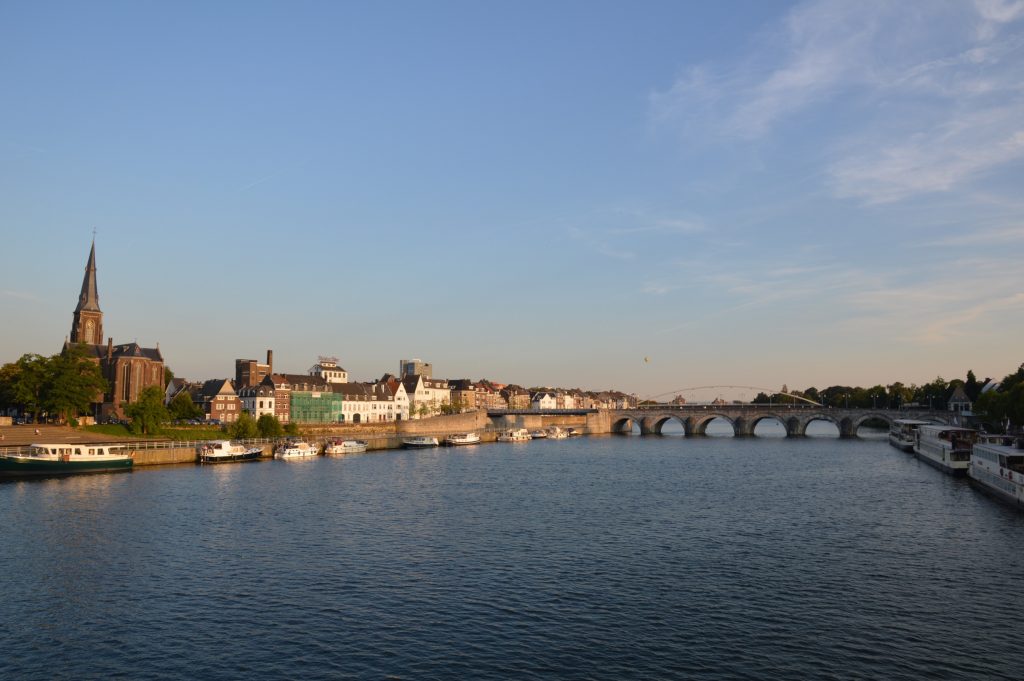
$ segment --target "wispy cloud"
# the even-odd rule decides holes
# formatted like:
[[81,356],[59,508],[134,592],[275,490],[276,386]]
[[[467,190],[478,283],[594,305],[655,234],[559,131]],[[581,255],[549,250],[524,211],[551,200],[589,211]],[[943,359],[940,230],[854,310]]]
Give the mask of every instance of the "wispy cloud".
[[39,301],[40,299],[34,294],[26,292],[9,290],[0,290],[0,297],[19,300],[32,301]]
[[972,6],[961,2],[931,2],[925,12],[920,5],[869,0],[854,3],[843,0],[817,0],[797,5],[742,58],[730,63],[691,65],[668,89],[651,94],[651,117],[660,125],[671,125],[697,144],[709,139],[757,140],[771,136],[786,122],[813,109],[819,114],[816,134],[824,134],[827,141],[824,174],[834,195],[874,204],[890,203],[925,193],[952,191],[984,176],[986,172],[1024,158],[1024,34],[1013,32],[1024,19],[1024,0],[977,0]]
[[1006,228],[986,230],[984,231],[947,236],[934,241],[932,245],[943,246],[953,246],[958,247],[997,244],[1010,244],[1017,243],[1024,244],[1024,225]]

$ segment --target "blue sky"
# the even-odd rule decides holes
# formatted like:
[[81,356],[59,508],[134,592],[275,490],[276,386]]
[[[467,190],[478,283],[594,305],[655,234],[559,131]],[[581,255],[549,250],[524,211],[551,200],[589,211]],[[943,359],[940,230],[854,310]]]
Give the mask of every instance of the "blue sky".
[[106,335],[160,347],[175,373],[192,379],[230,376],[235,357],[259,357],[273,347],[278,370],[302,372],[321,354],[336,355],[357,380],[376,377],[412,356],[432,362],[439,376],[628,390],[645,396],[712,383],[798,387],[954,378],[967,372],[1000,377],[1024,362],[1024,0],[934,2],[589,2],[5,3],[0,6],[0,226],[2,237],[0,362],[57,350],[68,332],[94,227]]

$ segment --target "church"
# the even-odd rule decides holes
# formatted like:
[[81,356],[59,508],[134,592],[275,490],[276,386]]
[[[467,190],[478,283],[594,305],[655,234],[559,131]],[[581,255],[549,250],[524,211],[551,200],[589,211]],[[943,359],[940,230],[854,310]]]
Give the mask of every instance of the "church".
[[155,348],[142,348],[136,343],[114,345],[111,337],[103,344],[103,314],[100,310],[96,276],[95,243],[93,241],[86,268],[78,303],[73,315],[73,322],[69,339],[65,341],[65,348],[69,344],[84,344],[88,352],[88,356],[98,363],[109,386],[108,393],[98,397],[93,407],[93,416],[99,420],[111,418],[124,418],[123,406],[136,400],[143,389],[150,386],[157,386],[162,392],[164,387],[164,365],[159,345]]

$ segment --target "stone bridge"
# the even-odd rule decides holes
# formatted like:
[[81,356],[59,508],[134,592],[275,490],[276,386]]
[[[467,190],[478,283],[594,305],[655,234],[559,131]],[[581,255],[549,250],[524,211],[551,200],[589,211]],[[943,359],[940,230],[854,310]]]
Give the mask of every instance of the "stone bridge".
[[626,409],[607,410],[610,432],[628,432],[638,423],[642,435],[660,434],[665,424],[674,421],[681,423],[687,437],[705,435],[708,424],[715,418],[724,419],[732,425],[736,437],[752,437],[757,423],[766,419],[775,419],[784,426],[789,437],[805,436],[808,424],[817,420],[830,422],[837,426],[841,438],[853,438],[862,424],[871,419],[879,419],[890,424],[896,419],[910,418],[947,424],[952,416],[951,412],[842,408],[807,405],[725,404],[721,405],[655,405]]

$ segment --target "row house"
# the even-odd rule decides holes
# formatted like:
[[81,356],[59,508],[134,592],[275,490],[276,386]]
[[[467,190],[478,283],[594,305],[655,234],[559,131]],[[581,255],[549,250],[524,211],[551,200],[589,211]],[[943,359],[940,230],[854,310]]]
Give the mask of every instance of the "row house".
[[203,410],[205,419],[209,421],[214,420],[224,423],[232,423],[237,421],[242,411],[242,405],[235,391],[230,379],[210,379],[201,384],[196,383],[190,384],[188,388],[193,402]]
[[443,404],[451,404],[451,393],[446,380],[429,378],[421,374],[405,376],[402,381],[410,401],[410,418],[416,418],[438,414]]
[[396,376],[389,374],[385,374],[377,383],[385,385],[393,397],[395,405],[395,420],[406,420],[410,418],[410,399],[403,382]]
[[502,395],[499,387],[487,381],[480,381],[474,385],[475,395],[475,403],[478,409],[508,409],[508,403]]
[[448,382],[451,393],[451,404],[459,406],[460,411],[472,411],[478,408],[476,397],[477,394],[475,384],[469,379],[459,379]]
[[550,392],[536,392],[531,397],[531,401],[530,408],[534,410],[552,410],[557,408],[557,403],[555,394]]
[[514,385],[510,385],[502,389],[500,393],[504,400],[509,410],[526,410],[531,408],[531,395],[529,391],[519,386]]
[[276,408],[275,391],[272,383],[262,383],[258,385],[243,387],[237,391],[243,410],[257,420],[263,415],[276,416]]

